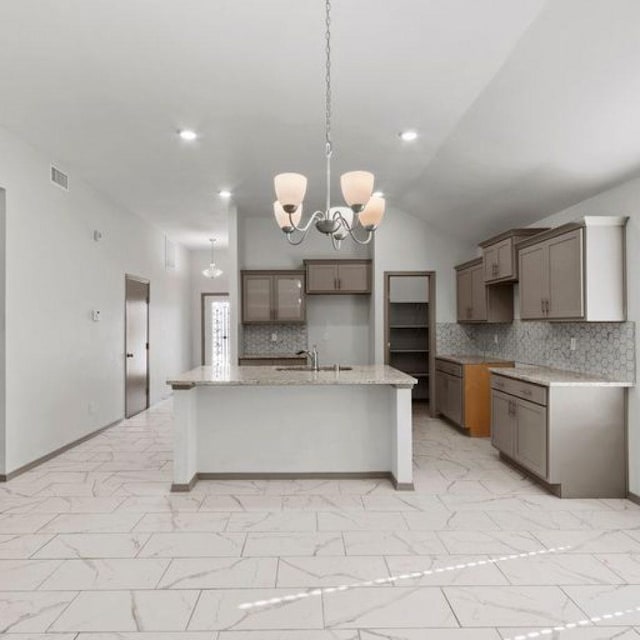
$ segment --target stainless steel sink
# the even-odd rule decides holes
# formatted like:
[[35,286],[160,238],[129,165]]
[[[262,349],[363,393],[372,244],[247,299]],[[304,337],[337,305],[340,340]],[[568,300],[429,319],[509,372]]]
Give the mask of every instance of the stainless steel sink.
[[[322,366],[318,368],[318,371],[326,372],[335,371],[333,372],[347,371],[351,371],[352,367],[347,366],[335,365],[328,366]],[[316,371],[310,366],[292,366],[288,367],[277,367],[276,370],[279,371],[290,371],[311,372]]]

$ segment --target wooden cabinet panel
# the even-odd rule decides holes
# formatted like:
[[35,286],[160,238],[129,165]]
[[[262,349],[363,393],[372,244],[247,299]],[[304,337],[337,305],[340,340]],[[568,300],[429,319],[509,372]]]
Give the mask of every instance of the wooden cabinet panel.
[[514,459],[530,470],[543,478],[547,477],[547,408],[519,399],[512,401],[515,405],[516,433],[515,442]]
[[520,299],[520,314],[522,319],[540,319],[546,316],[545,302],[548,290],[548,262],[546,244],[537,244],[520,251],[519,257],[520,281],[519,295]]
[[493,245],[484,249],[483,254],[484,280],[486,282],[496,279],[496,270],[498,263],[498,253],[496,245]]
[[271,275],[244,275],[243,280],[243,322],[267,322],[272,320],[272,293],[273,279]]
[[463,404],[462,383],[462,379],[445,373],[447,377],[447,416],[455,423],[461,426],[463,425]]
[[337,268],[338,288],[341,292],[360,293],[366,293],[370,291],[370,265],[366,263],[340,263]]
[[307,293],[334,293],[337,289],[337,284],[338,272],[336,264],[318,264],[315,263],[307,265]]
[[475,321],[487,321],[487,293],[485,285],[482,264],[470,269],[472,306],[471,319]]
[[306,318],[305,313],[304,286],[304,271],[241,271],[242,281],[242,322],[247,324],[260,323],[304,322]]
[[626,218],[615,216],[586,216],[583,220],[565,225],[521,242],[519,246],[520,286],[520,307],[522,319],[574,320],[598,322],[611,321],[623,321],[626,316],[625,259],[624,255]]
[[456,267],[456,279],[457,321],[461,323],[470,322],[487,322],[504,323],[513,321],[513,285],[501,283],[493,286],[485,286],[485,273],[482,259],[477,259]]
[[281,321],[303,321],[305,317],[304,294],[304,279],[302,275],[280,275],[274,277],[274,315],[276,320]]
[[457,288],[457,318],[458,322],[464,322],[472,319],[473,306],[472,287],[472,279],[470,269],[466,269],[457,272],[456,276]]
[[447,407],[447,374],[441,371],[436,371],[435,378],[436,404],[436,413],[444,415],[448,414]]
[[578,319],[584,316],[583,254],[582,249],[583,245],[582,230],[578,229],[570,233],[564,234],[547,242],[546,247],[548,254],[549,284],[547,314],[548,319],[567,319],[574,318]]
[[515,423],[513,413],[513,400],[510,396],[494,390],[491,397],[491,437],[493,446],[507,455],[513,456],[515,447]]
[[307,277],[306,282],[306,292],[310,294],[367,294],[371,292],[371,260],[305,260],[305,265]]

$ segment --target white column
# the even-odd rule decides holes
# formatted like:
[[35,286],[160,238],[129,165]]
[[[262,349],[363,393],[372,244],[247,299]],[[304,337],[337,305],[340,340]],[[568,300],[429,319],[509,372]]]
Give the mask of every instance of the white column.
[[181,387],[174,386],[173,403],[174,425],[174,444],[173,477],[172,491],[189,491],[197,480],[197,388],[192,386]]
[[414,490],[412,474],[412,408],[411,401],[412,393],[411,386],[395,386],[395,393],[395,446],[393,452],[394,458],[392,462],[392,469],[397,490]]

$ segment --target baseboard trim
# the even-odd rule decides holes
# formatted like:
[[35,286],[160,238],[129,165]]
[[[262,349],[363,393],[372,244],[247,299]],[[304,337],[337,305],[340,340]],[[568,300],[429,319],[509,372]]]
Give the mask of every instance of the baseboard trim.
[[640,505],[640,496],[632,492],[628,492],[627,495],[627,499],[639,505]]
[[63,446],[12,471],[7,474],[0,474],[0,482],[7,482],[20,475],[35,468],[40,465],[93,438],[110,428],[121,422],[124,418],[119,419],[104,426]]
[[172,483],[171,488],[171,492],[181,493],[182,492],[187,492],[191,491],[196,484],[199,478],[199,474],[196,473],[191,479],[188,483]]
[[392,473],[387,471],[375,471],[371,472],[248,472],[197,472],[188,483],[172,483],[171,492],[188,492],[197,484],[198,480],[285,480],[308,479],[388,479],[397,490],[414,490],[413,483],[397,483]]

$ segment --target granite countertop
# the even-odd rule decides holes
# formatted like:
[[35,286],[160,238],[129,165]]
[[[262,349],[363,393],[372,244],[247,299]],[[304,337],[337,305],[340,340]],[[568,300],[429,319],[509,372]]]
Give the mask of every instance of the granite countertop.
[[473,364],[483,364],[487,363],[496,364],[513,364],[513,360],[510,360],[498,357],[492,357],[476,355],[455,354],[455,355],[446,354],[444,355],[438,354],[436,358],[462,365]]
[[168,380],[167,384],[175,388],[188,388],[196,386],[254,386],[258,385],[271,386],[325,385],[387,385],[410,388],[417,384],[417,380],[409,375],[386,365],[368,365],[366,366],[353,366],[352,370],[339,372],[331,371],[278,371],[279,367],[267,366],[234,366],[219,369],[208,366],[198,367]]
[[490,368],[491,372],[504,376],[549,387],[556,386],[590,386],[633,387],[634,383],[630,382],[614,380],[599,376],[541,366],[518,364],[512,368]]
[[306,355],[297,355],[294,353],[276,353],[274,354],[244,354],[239,356],[239,359],[297,359],[306,360]]

